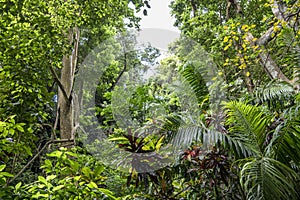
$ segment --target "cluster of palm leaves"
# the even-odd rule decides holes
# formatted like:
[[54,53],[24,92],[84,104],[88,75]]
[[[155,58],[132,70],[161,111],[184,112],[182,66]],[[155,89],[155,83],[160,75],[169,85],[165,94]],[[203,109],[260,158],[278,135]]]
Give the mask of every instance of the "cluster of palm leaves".
[[[286,119],[282,116],[275,117],[262,109],[262,106],[250,105],[243,102],[232,101],[225,104],[227,116],[226,124],[229,125],[227,138],[230,138],[227,143],[234,147],[233,149],[237,155],[237,159],[240,169],[240,182],[247,195],[247,199],[295,199],[299,198],[299,190],[297,185],[299,180],[299,170],[298,170],[300,158],[300,142],[299,115],[291,119]],[[226,139],[222,141],[226,144]]]
[[[300,128],[300,95],[294,90],[293,86],[286,83],[276,82],[273,81],[263,87],[259,88],[252,94],[241,100],[223,101],[221,110],[206,116],[206,124],[203,120],[193,124],[184,124],[184,120],[174,120],[178,128],[176,133],[172,135],[172,140],[175,145],[185,143],[187,145],[196,140],[201,141],[204,146],[212,145],[225,147],[234,160],[233,166],[237,167],[238,171],[239,181],[244,193],[246,199],[300,199]],[[192,85],[198,83],[195,81],[191,81],[189,75],[187,81]],[[173,124],[171,118],[169,123]],[[197,86],[192,87],[197,90]],[[186,71],[184,75],[188,74]]]

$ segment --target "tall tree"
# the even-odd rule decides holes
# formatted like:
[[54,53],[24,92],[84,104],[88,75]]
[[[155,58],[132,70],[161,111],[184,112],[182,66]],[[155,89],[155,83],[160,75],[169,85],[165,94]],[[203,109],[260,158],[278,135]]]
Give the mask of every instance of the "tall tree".
[[[199,1],[177,0],[172,2],[172,12],[176,19],[175,25],[179,26],[183,33],[200,43],[209,52],[214,56],[214,60],[224,73],[224,77],[229,83],[239,77],[241,77],[249,92],[254,91],[252,90],[262,82],[257,79],[266,80],[275,79],[293,84],[298,80],[298,64],[294,65],[292,69],[282,65],[281,59],[290,57],[289,52],[290,47],[293,49],[298,48],[297,44],[298,38],[298,15],[299,1],[294,1],[258,0],[246,1],[226,0],[213,3],[210,1]],[[285,30],[290,30],[290,38],[293,42],[288,45],[279,44],[280,38],[285,37],[287,33]],[[279,49],[279,45],[283,53],[278,58],[274,49]],[[265,74],[263,79],[259,78],[261,74]]]
[[[1,13],[1,69],[4,81],[2,81],[4,92],[8,95],[2,96],[2,102],[8,102],[3,105],[2,114],[7,113],[6,116],[14,114],[20,114],[19,111],[27,109],[36,109],[38,114],[36,116],[40,115],[43,109],[35,106],[34,103],[40,102],[41,108],[44,101],[51,102],[51,95],[48,95],[46,91],[50,92],[55,91],[55,85],[59,86],[58,104],[60,119],[60,139],[69,139],[73,138],[74,130],[74,105],[76,105],[77,100],[73,93],[73,86],[75,77],[75,73],[78,68],[78,63],[82,61],[89,51],[102,41],[111,36],[118,30],[122,30],[126,25],[138,27],[139,18],[134,16],[134,8],[129,8],[129,4],[133,3],[138,10],[147,5],[142,1],[121,0],[115,1],[74,1],[69,0],[37,1],[33,0],[31,1],[2,1],[0,4],[2,12]],[[12,93],[8,87],[14,83],[16,91]],[[27,111],[23,116],[19,116],[20,121],[30,119],[26,116]],[[29,118],[33,120],[46,118],[46,113],[39,117],[35,118]],[[11,110],[7,110],[8,103],[13,103]],[[124,21],[125,17],[129,19],[127,25]]]
[[[6,160],[8,164],[7,170],[14,172],[20,170],[15,179],[28,167],[32,165],[32,161],[36,159],[49,143],[55,140],[58,126],[61,141],[69,141],[68,146],[73,144],[75,128],[74,115],[78,110],[78,101],[73,89],[78,63],[82,62],[92,49],[104,40],[114,35],[118,31],[122,31],[126,26],[138,27],[139,18],[135,16],[134,9],[128,4],[132,4],[138,10],[148,6],[142,1],[129,0],[105,1],[60,0],[40,1],[35,0],[25,1],[15,1],[5,0],[0,2],[0,77],[0,117],[1,121],[11,120],[17,124],[21,123],[22,127],[16,126],[15,130],[11,129],[10,134],[1,135],[13,140],[8,146],[15,146],[9,150],[8,157],[2,160]],[[38,152],[31,161],[24,165],[24,159],[34,154],[34,152]],[[53,109],[55,105],[58,92],[58,113]],[[21,159],[23,162],[18,164]],[[7,148],[6,144],[3,149]]]

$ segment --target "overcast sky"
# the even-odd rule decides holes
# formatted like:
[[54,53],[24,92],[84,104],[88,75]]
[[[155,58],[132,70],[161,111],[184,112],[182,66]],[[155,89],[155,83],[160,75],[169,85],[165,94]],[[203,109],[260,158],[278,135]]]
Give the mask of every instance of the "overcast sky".
[[138,15],[143,18],[140,23],[142,31],[141,30],[140,36],[138,40],[146,43],[147,42],[161,50],[166,50],[169,43],[173,42],[177,38],[179,37],[179,30],[173,26],[175,19],[171,17],[169,5],[172,0],[150,0],[149,4],[150,4],[151,8],[147,10],[148,14],[149,15],[145,16],[141,13]]
[[144,16],[140,13],[141,18],[142,16],[141,27],[142,28],[156,28],[167,29],[167,30],[179,32],[179,30],[173,26],[175,19],[171,17],[169,5],[171,1],[172,0],[150,0],[149,5],[150,3],[151,8],[147,10],[148,12],[148,16]]

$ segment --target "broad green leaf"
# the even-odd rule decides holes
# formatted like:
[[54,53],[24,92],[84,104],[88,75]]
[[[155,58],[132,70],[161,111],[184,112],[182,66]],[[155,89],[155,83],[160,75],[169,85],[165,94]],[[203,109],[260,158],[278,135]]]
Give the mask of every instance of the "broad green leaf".
[[0,175],[3,176],[10,177],[14,177],[14,175],[7,172],[0,172]]
[[19,130],[17,131],[24,132],[24,130],[22,126],[18,125],[16,125],[16,128]]
[[56,191],[61,189],[65,187],[64,185],[60,185],[55,187],[52,189],[52,191]]
[[160,147],[164,144],[163,143],[164,136],[162,136],[157,142],[155,147],[157,151],[158,149],[159,151]]
[[46,187],[46,185],[44,184],[39,184],[36,186],[40,189],[42,189]]
[[44,184],[47,185],[47,182],[45,178],[41,176],[38,176],[39,183],[40,182]]
[[10,127],[9,132],[11,135],[14,135],[15,131],[12,127],[11,129]]
[[39,199],[41,197],[48,198],[49,196],[49,194],[41,194],[39,191],[38,193],[33,195],[32,198],[36,198]]
[[105,169],[105,167],[103,166],[97,166],[94,171],[95,177],[99,176]]
[[22,184],[22,182],[18,182],[20,183],[16,184],[15,189],[17,191],[18,191]]
[[97,184],[92,181],[88,184],[87,185],[88,187],[92,189],[94,188],[98,188]]
[[65,154],[75,157],[79,156],[75,153],[67,151],[68,152],[64,152],[67,153]]
[[32,156],[32,153],[30,148],[26,146],[23,146],[23,148],[28,155]]
[[103,188],[99,188],[98,190],[102,192],[102,193],[106,195],[112,199],[116,199],[118,198],[114,197],[112,192],[108,190]]
[[56,178],[58,176],[54,175],[50,175],[46,177],[46,180],[47,182],[52,180]]
[[127,141],[129,140],[125,137],[112,137],[114,138],[109,138],[110,141]]
[[82,177],[80,176],[75,176],[74,179],[76,181],[80,181],[78,180]]
[[85,176],[90,177],[91,171],[92,170],[88,167],[83,167],[81,171],[82,171],[82,172]]
[[0,165],[0,171],[2,171],[6,166],[7,165]]
[[63,152],[57,150],[51,153],[47,154],[47,156],[52,157],[57,157],[58,158],[62,156]]

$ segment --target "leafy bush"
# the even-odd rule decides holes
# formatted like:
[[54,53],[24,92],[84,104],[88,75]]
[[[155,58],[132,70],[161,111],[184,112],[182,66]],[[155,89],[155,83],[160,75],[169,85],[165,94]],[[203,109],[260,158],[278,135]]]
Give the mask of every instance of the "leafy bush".
[[44,176],[38,176],[39,179],[29,184],[22,185],[21,182],[16,185],[14,193],[16,199],[100,199],[116,199],[111,191],[107,189],[106,182],[107,177],[104,176],[105,167],[101,164],[95,161],[92,157],[76,153],[76,150],[68,150],[65,148],[61,148],[50,153],[49,153],[41,166],[44,172]]

